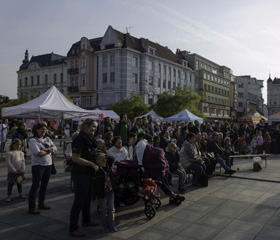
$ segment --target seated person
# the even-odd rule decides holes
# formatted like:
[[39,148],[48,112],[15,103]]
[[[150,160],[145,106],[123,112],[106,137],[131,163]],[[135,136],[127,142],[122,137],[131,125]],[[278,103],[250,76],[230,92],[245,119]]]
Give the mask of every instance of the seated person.
[[192,185],[195,186],[199,186],[198,181],[199,177],[203,174],[205,174],[206,166],[201,158],[199,158],[196,147],[195,143],[196,139],[195,134],[189,132],[186,136],[187,140],[183,143],[180,153],[180,160],[184,168],[190,170],[194,172]]
[[212,136],[212,138],[209,144],[209,146],[208,151],[213,152],[215,156],[215,158],[221,165],[224,169],[225,170],[225,174],[233,175],[236,171],[231,169],[230,168],[225,162],[225,161],[222,156],[224,155],[224,149],[219,146],[218,141],[218,133],[216,132],[214,132]]
[[[127,160],[129,159],[127,150],[122,145],[122,140],[120,136],[115,136],[112,142],[113,146],[107,151],[107,155],[110,156],[114,157],[115,161],[114,162],[125,160]],[[113,163],[113,167],[115,170],[117,166],[114,164]]]
[[[154,179],[161,182],[162,183],[158,185],[167,196],[169,196],[170,200],[169,199],[169,204],[180,205],[182,201],[186,200],[185,199],[185,197],[181,196],[176,194],[169,188],[168,183],[165,177],[164,176],[162,177],[158,177]],[[152,145],[153,143],[153,137],[149,135],[145,135],[144,138],[145,139],[140,140],[136,146],[135,150],[137,159],[140,164],[138,165],[142,165],[142,163],[145,147],[143,146],[148,144]]]
[[186,191],[184,187],[185,181],[186,183],[187,176],[185,171],[181,164],[180,159],[179,152],[177,151],[177,147],[175,143],[169,143],[166,149],[166,151],[165,156],[168,162],[170,171],[173,173],[171,174],[175,174],[179,176],[178,181],[178,191],[182,193],[185,193]]

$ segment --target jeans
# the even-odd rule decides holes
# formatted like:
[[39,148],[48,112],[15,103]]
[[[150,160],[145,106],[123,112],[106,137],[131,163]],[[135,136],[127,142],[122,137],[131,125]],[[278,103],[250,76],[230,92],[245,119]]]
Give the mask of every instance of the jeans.
[[221,157],[216,157],[216,159],[224,169],[225,171],[229,171],[230,170],[230,166],[229,168],[228,165],[227,166],[223,158]]
[[[100,209],[100,215],[101,223],[102,227],[107,226],[111,226],[112,224],[116,224],[114,223],[115,217],[114,198],[114,192],[111,193],[104,196],[106,197],[102,198],[103,199],[98,198]],[[107,211],[107,217],[106,214],[106,209]]]
[[173,170],[173,174],[175,174],[179,176],[178,183],[178,188],[183,188],[186,181],[187,177],[185,170],[181,167],[182,168],[177,168],[174,172]]
[[[51,173],[52,165],[47,166],[35,165],[36,166],[32,166],[32,183],[29,194],[29,209],[34,209],[36,205],[35,200],[36,202],[36,195],[38,188],[39,190],[39,205],[43,205],[45,200],[45,195],[47,187],[50,177]],[[40,186],[40,190],[39,188]]]
[[198,178],[203,174],[205,174],[206,166],[205,164],[201,165],[197,163],[192,163],[191,165],[187,166],[188,171],[189,170],[194,171],[193,178],[193,183],[197,184],[198,182]]
[[73,179],[75,194],[74,201],[71,209],[70,218],[70,226],[69,230],[70,232],[74,231],[78,229],[78,222],[80,213],[82,210],[82,213],[83,223],[87,223],[91,221],[90,213],[91,201],[91,176],[85,175],[83,175],[73,174]]
[[169,186],[165,177],[157,177],[156,180],[161,181],[162,184],[159,186],[166,195],[169,196],[173,193],[172,192],[169,187]]

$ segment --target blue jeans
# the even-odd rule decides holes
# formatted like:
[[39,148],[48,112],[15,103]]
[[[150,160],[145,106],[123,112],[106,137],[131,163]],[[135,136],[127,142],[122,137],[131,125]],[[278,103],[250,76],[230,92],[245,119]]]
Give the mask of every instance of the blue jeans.
[[[52,165],[47,166],[35,165],[36,166],[32,166],[32,183],[29,194],[29,209],[34,209],[36,205],[36,195],[38,188],[39,190],[39,200],[38,204],[41,205],[43,205],[45,200],[45,195],[47,187],[50,177],[51,173]],[[40,190],[39,188],[40,186]]]
[[[100,198],[98,199],[100,208],[100,215],[101,223],[102,227],[107,226],[113,226],[111,225],[116,223],[114,223],[115,217],[114,198],[114,192],[111,193],[106,195],[105,196],[105,197],[101,199]],[[107,217],[106,214],[106,209],[107,211]]]
[[83,223],[87,223],[91,221],[90,213],[91,201],[91,176],[85,175],[83,175],[73,174],[73,179],[75,194],[74,202],[71,209],[70,218],[70,226],[69,230],[70,232],[74,231],[78,229],[78,222],[80,213],[82,210],[82,213]]
[[193,178],[193,183],[196,184],[198,183],[198,178],[203,174],[205,174],[206,166],[205,164],[201,165],[197,163],[192,163],[191,165],[187,166],[187,169],[193,171],[194,171]]
[[222,167],[223,167],[225,171],[229,171],[230,169],[231,168],[227,166],[223,158],[221,157],[215,157],[218,162],[219,163],[220,163]]

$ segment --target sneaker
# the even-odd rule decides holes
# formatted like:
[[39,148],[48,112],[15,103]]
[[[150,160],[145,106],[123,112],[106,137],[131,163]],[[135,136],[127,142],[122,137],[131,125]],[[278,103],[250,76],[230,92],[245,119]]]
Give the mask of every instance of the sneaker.
[[105,233],[109,233],[110,231],[109,227],[108,226],[104,226],[103,229],[104,234]]
[[5,201],[7,202],[11,202],[11,197],[7,197]]
[[185,198],[184,196],[176,195],[175,199],[176,199],[181,202],[182,202],[186,199]]
[[113,232],[117,232],[118,231],[116,226],[113,224],[111,225],[111,229]]
[[229,173],[231,175],[235,173],[237,171],[235,170],[229,170],[228,174]]
[[181,204],[181,200],[180,202],[177,198],[174,198],[169,200],[169,204],[178,206],[179,205]]

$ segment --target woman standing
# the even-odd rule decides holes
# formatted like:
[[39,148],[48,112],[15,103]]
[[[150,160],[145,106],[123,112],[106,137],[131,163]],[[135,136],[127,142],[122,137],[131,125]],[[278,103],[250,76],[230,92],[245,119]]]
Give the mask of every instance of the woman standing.
[[73,180],[74,184],[75,196],[70,215],[70,220],[69,235],[77,237],[82,237],[86,235],[84,233],[79,231],[78,222],[80,213],[82,210],[82,218],[83,226],[87,227],[94,226],[98,226],[99,224],[95,222],[91,221],[90,213],[91,201],[91,181],[93,174],[93,170],[98,172],[99,168],[91,159],[93,152],[97,147],[97,143],[94,137],[98,125],[96,121],[92,119],[87,119],[82,122],[80,127],[80,131],[79,135],[75,138],[72,144],[72,160],[74,164],[72,171]]
[[38,123],[34,128],[34,133],[33,131],[34,136],[29,142],[29,146],[31,153],[32,178],[32,183],[29,194],[29,214],[40,214],[40,212],[35,209],[36,203],[35,204],[37,191],[39,188],[39,199],[38,208],[44,210],[48,210],[51,208],[44,204],[45,199],[45,195],[51,172],[52,168],[52,153],[58,150],[50,138],[45,136],[47,129],[42,123]]
[[0,151],[3,152],[5,151],[5,145],[8,133],[9,126],[8,124],[8,120],[7,118],[3,118],[3,122],[0,125],[0,142],[1,144]]

